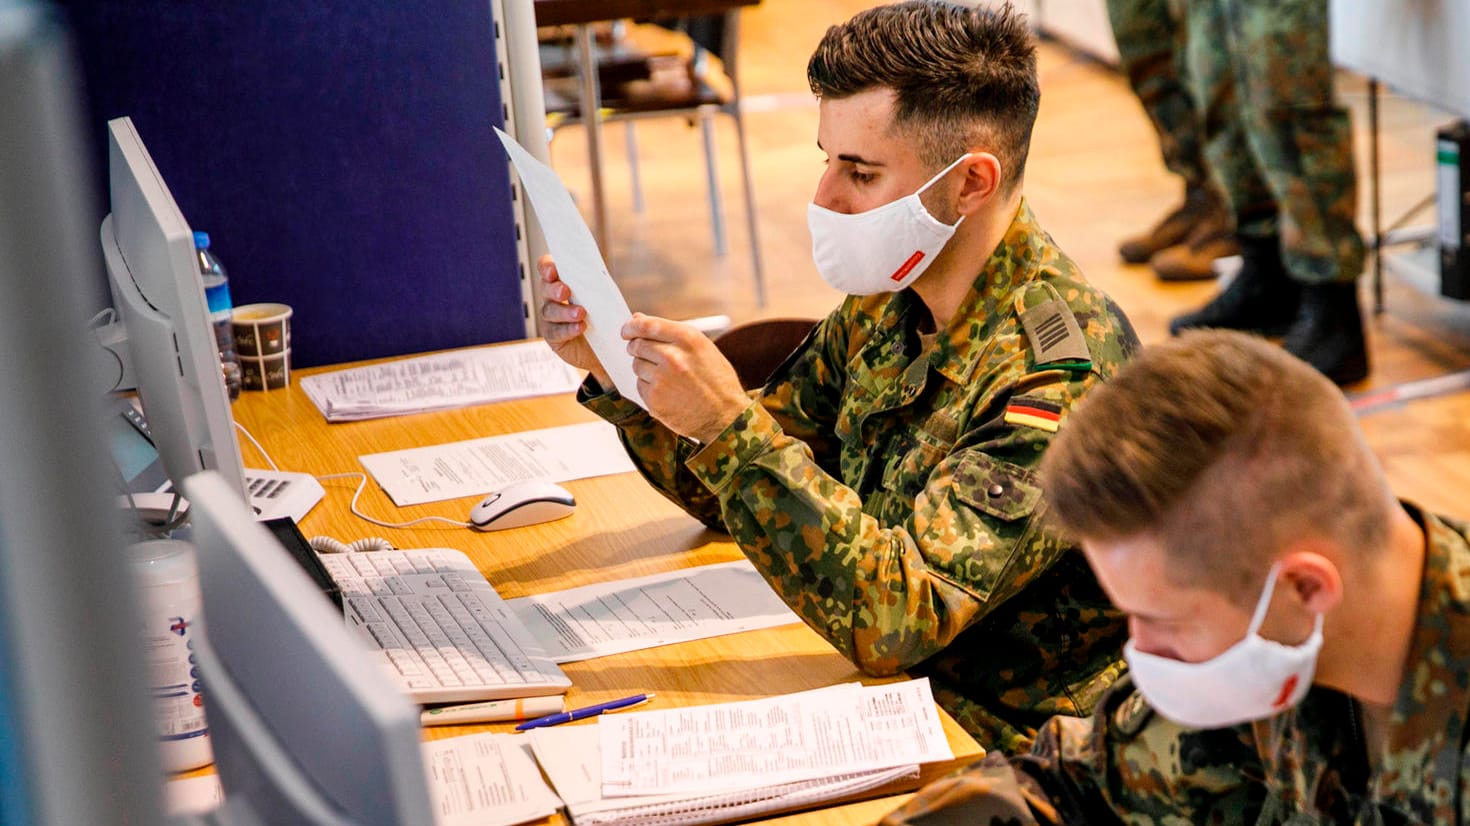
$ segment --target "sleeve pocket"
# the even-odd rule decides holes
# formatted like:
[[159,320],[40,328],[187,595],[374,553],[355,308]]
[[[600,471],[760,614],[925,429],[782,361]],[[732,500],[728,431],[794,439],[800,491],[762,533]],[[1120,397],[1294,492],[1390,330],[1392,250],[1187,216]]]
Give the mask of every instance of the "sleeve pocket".
[[953,493],[961,501],[978,511],[1002,520],[1011,521],[1028,517],[1036,509],[1041,497],[1041,489],[1034,475],[1027,469],[992,457],[980,451],[968,451],[960,461],[953,476]]

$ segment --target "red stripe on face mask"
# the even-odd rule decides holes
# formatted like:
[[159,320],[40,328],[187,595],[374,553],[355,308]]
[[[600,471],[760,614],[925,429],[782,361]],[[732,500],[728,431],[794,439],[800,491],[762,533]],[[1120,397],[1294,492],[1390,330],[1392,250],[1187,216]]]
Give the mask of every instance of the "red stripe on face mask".
[[1292,675],[1283,684],[1280,694],[1272,704],[1272,708],[1279,709],[1285,706],[1290,700],[1299,681],[1298,675]]
[[890,280],[897,282],[901,282],[925,256],[925,251],[919,250],[911,256],[890,276]]

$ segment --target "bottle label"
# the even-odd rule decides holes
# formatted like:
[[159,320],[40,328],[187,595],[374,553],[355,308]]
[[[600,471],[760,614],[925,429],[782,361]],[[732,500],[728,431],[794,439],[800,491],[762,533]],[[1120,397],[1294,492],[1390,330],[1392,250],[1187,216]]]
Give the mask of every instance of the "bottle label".
[[[169,599],[155,593],[150,595],[159,601],[150,606],[150,618],[144,635],[158,736],[164,741],[174,741],[203,736],[207,733],[198,663],[194,648],[195,626],[199,611],[199,599],[190,599],[180,593]],[[175,588],[159,588],[152,591],[171,590]]]
[[225,321],[229,321],[232,308],[232,301],[228,281],[225,277],[204,275],[206,301],[212,318],[218,321],[222,313]]

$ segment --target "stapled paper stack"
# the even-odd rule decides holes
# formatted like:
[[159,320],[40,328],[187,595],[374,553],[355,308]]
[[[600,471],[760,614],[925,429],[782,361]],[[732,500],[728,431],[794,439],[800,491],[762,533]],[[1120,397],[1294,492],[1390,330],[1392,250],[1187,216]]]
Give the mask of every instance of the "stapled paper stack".
[[809,806],[819,802],[851,796],[917,775],[920,763],[952,758],[926,679],[871,687],[852,684],[754,701],[603,716],[597,725],[544,729],[531,733],[532,749],[577,826],[671,826],[722,822]]
[[582,373],[559,359],[543,340],[462,350],[312,375],[301,380],[300,385],[329,422],[351,421],[454,408],[497,401],[573,392],[582,381]]

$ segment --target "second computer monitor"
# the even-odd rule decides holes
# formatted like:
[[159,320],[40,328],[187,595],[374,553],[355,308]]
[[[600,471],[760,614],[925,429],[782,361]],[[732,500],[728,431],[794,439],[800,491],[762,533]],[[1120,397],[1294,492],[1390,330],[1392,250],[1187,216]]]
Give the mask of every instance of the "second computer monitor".
[[175,486],[188,476],[206,469],[217,470],[237,493],[245,494],[242,463],[203,288],[192,232],[131,121],[125,117],[108,122],[111,213],[102,223],[101,240],[115,306],[126,330],[127,348],[120,356],[128,360],[162,461]]

